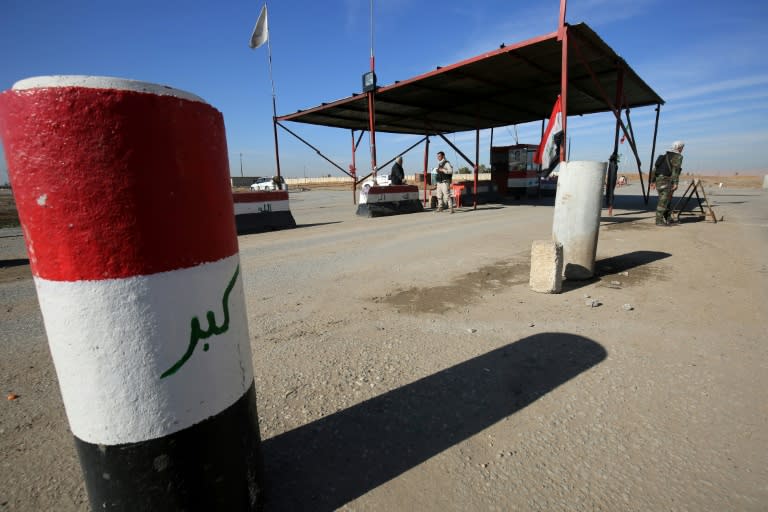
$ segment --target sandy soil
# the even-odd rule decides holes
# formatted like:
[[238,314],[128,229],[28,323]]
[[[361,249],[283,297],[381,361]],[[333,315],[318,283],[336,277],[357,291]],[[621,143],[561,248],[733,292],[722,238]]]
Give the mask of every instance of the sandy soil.
[[[679,227],[657,229],[635,183],[620,189],[614,216],[602,218],[595,279],[566,283],[562,295],[537,294],[528,289],[530,242],[551,236],[552,201],[511,202],[463,209],[455,215],[426,213],[374,219],[356,218],[349,190],[313,190],[290,194],[297,229],[239,237],[249,318],[269,499],[266,510],[543,510],[697,510],[765,510],[768,505],[768,403],[768,348],[765,342],[768,290],[768,192],[758,189],[707,189],[721,223],[698,222],[691,216]],[[87,498],[59,393],[19,229],[2,229],[0,239],[0,392],[19,396],[0,402],[0,510],[86,511]]]

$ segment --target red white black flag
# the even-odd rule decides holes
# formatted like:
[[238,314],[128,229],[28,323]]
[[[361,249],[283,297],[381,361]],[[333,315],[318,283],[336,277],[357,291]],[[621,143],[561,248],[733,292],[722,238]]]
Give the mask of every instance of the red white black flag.
[[555,160],[559,161],[559,155],[557,155],[558,146],[555,142],[555,136],[562,131],[562,108],[560,95],[558,97],[554,106],[548,123],[538,149],[534,156],[534,163],[541,163],[543,169],[548,169],[551,163]]

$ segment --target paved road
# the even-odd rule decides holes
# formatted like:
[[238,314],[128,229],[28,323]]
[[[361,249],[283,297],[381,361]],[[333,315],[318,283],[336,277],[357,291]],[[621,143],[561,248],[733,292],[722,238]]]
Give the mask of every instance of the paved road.
[[[553,201],[491,205],[450,215],[427,213],[376,219],[356,218],[350,191],[292,192],[291,205],[298,229],[239,237],[270,501],[266,510],[764,510],[768,501],[768,402],[760,391],[768,385],[768,348],[764,345],[768,295],[768,192],[718,189],[710,195],[722,223],[689,222],[677,228],[657,229],[639,197],[639,186],[620,188],[614,217],[602,217],[596,279],[567,283],[561,295],[534,294],[527,287],[531,241],[550,237]],[[0,385],[21,398],[0,404],[0,510],[86,510],[86,499],[30,278],[3,280],[12,267],[0,267]],[[1,230],[0,262],[25,258],[18,231]]]

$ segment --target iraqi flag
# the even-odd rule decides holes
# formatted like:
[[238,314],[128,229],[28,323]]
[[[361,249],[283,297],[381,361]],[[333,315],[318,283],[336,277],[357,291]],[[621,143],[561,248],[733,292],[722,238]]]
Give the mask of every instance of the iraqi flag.
[[261,46],[268,41],[269,35],[268,24],[267,7],[265,3],[261,11],[256,24],[252,33],[249,45],[253,50]]
[[549,169],[552,161],[560,158],[557,154],[557,146],[555,143],[555,136],[562,131],[562,106],[559,94],[553,109],[549,121],[538,149],[534,156],[534,163],[541,164],[543,169]]

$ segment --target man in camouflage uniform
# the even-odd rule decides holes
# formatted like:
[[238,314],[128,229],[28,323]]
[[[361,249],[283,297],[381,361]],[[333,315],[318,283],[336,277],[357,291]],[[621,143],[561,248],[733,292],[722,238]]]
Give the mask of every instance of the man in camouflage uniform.
[[673,193],[677,189],[682,166],[683,157],[682,153],[684,146],[683,141],[675,141],[667,152],[663,155],[659,155],[654,166],[653,176],[651,182],[657,190],[658,194],[658,200],[656,214],[656,226],[668,226],[673,222],[671,218],[671,202]]

